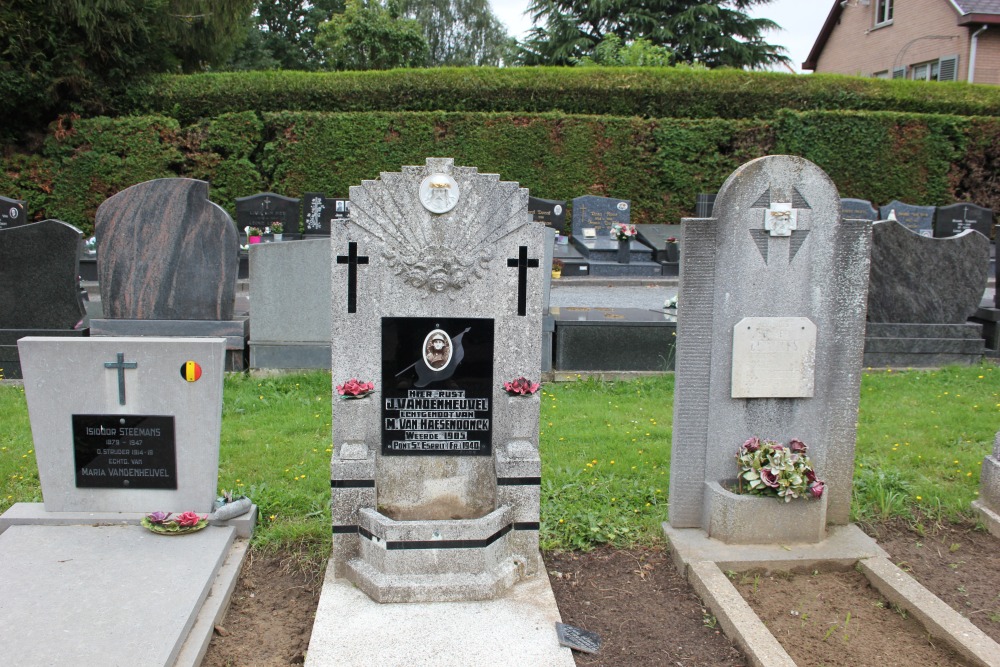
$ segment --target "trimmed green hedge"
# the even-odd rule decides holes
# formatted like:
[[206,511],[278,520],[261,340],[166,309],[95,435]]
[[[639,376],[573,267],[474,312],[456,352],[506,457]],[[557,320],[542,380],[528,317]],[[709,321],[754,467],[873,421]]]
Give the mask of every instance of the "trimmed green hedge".
[[187,123],[229,112],[256,111],[379,112],[422,111],[540,113],[555,113],[655,118],[717,118],[736,119],[776,117],[783,109],[803,111],[861,110],[987,116],[1000,113],[1000,87],[874,79],[834,75],[801,75],[733,70],[698,70],[687,68],[497,68],[477,67],[317,73],[282,71],[163,76],[131,90],[130,99],[118,102],[123,113],[159,113]]
[[879,206],[895,198],[915,204],[943,204],[966,200],[1000,210],[1000,193],[994,184],[1000,161],[1000,118],[856,111],[799,112],[785,110],[765,119],[688,119],[512,113],[403,112],[341,113],[293,111],[266,113],[238,112],[185,124],[163,115],[61,121],[51,127],[40,153],[7,153],[0,171],[0,194],[25,199],[34,219],[58,218],[90,232],[95,209],[105,198],[137,182],[164,176],[185,176],[211,181],[210,198],[234,214],[235,198],[268,189],[291,197],[318,190],[332,196],[346,196],[350,186],[408,164],[422,164],[427,156],[443,156],[520,183],[538,197],[569,200],[584,193],[632,199],[634,222],[672,223],[692,214],[697,193],[716,191],[735,168],[753,158],[776,153],[802,154],[828,172],[844,196],[869,199]]

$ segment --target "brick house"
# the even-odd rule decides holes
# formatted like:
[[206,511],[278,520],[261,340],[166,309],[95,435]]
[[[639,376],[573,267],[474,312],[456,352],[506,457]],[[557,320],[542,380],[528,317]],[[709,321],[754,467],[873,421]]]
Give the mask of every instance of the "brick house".
[[802,68],[820,73],[836,73],[885,78],[905,78],[918,80],[963,81],[1000,85],[1000,0],[836,0]]

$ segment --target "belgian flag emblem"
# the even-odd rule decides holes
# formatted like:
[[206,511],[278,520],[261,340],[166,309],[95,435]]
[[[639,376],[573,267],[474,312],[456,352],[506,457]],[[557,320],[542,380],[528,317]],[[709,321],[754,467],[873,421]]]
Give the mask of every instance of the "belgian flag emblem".
[[180,367],[180,374],[182,378],[188,382],[194,382],[200,379],[202,375],[202,369],[200,365],[193,361],[187,361]]

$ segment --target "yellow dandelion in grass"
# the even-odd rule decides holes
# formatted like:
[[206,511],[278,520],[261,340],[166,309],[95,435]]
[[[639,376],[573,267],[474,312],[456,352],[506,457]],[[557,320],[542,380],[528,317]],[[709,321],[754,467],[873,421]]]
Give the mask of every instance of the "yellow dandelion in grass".
[[592,462],[593,464],[597,464],[598,462],[598,460],[597,459],[593,459]]
[[617,500],[614,496],[611,500],[611,502],[615,502]]
[[980,375],[979,374],[978,379],[984,379],[984,375]]
[[917,501],[921,501],[922,500],[922,496],[918,495],[917,494],[916,499]]
[[332,453],[332,449],[330,448],[328,448],[324,451],[327,453]]
[[559,522],[560,524],[564,523],[564,519],[560,519]]
[[966,476],[969,477],[970,477],[974,474],[971,471],[969,472],[967,472]]
[[615,463],[615,461],[613,460],[611,460],[608,462],[612,465],[616,464]]
[[959,461],[958,460],[954,460],[953,463],[955,464],[959,464]]

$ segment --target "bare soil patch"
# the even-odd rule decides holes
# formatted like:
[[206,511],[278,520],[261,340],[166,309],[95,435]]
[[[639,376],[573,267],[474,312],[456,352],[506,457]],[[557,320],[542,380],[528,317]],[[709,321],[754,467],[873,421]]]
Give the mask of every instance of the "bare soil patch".
[[797,664],[820,667],[842,665],[878,665],[882,667],[955,667],[968,664],[946,647],[929,638],[920,624],[903,612],[896,609],[877,592],[860,572],[852,570],[807,574],[794,574],[787,572],[747,572],[731,576],[741,594]]
[[916,521],[895,520],[867,528],[867,532],[889,553],[893,562],[996,641],[1000,642],[1000,541],[970,521],[962,524],[940,524],[922,517]]
[[[599,549],[586,553],[550,553],[544,558],[563,621],[599,634],[604,642],[598,655],[575,653],[577,665],[611,667],[746,667],[747,661],[715,624],[715,620],[674,567],[666,549]],[[965,663],[929,638],[914,621],[893,610],[858,572],[852,571],[819,575],[764,575],[752,604],[800,665],[961,665]],[[278,667],[303,664],[321,586],[321,573],[296,571],[290,564],[299,562],[295,555],[263,556],[252,552],[245,565],[229,611],[212,642],[203,665],[207,667]],[[1000,641],[1000,541],[970,524],[935,524],[925,520],[917,522],[894,521],[867,528],[897,564],[996,640]],[[814,626],[813,640],[796,653],[805,626]],[[751,579],[741,584],[739,575],[735,583],[753,599]]]

